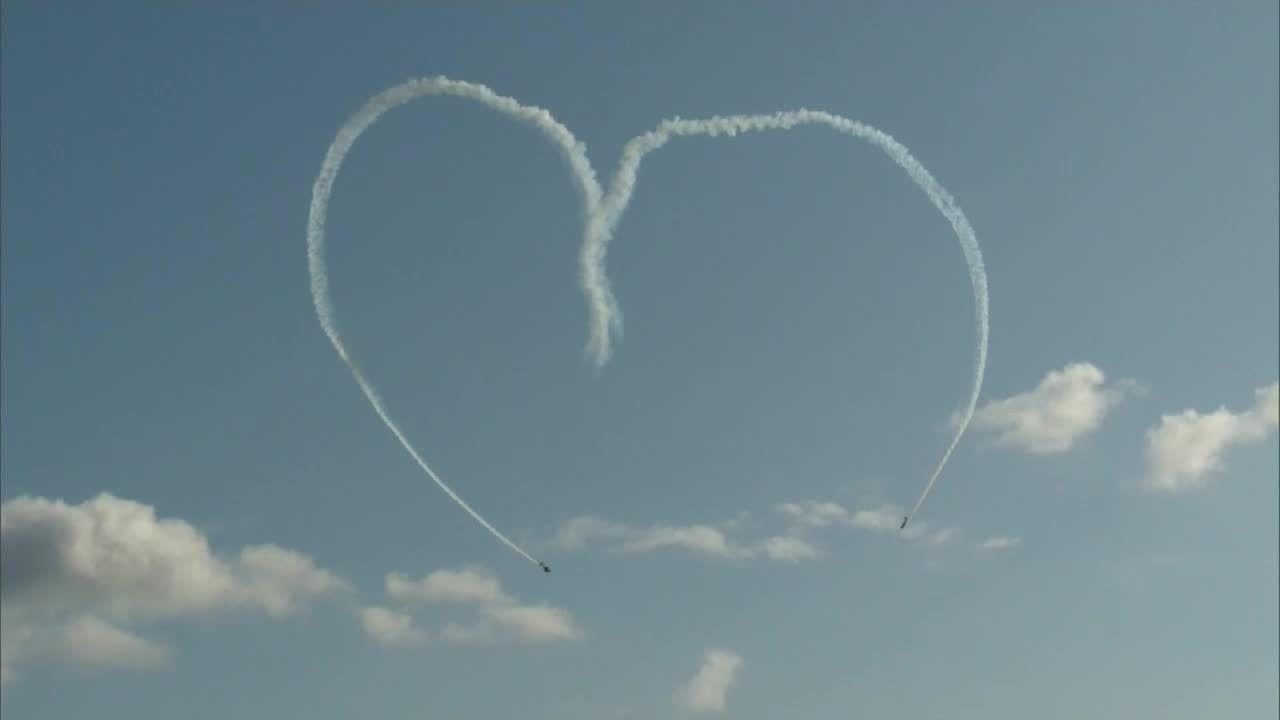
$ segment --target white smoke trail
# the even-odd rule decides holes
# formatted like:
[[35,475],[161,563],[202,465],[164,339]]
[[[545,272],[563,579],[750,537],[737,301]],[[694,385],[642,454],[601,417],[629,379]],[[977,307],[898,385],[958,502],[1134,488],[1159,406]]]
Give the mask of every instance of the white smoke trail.
[[[539,130],[558,146],[567,161],[584,201],[584,217],[597,217],[601,190],[582,144],[544,109],[523,105],[511,98],[498,95],[485,86],[438,77],[405,82],[382,92],[370,100],[342,126],[330,147],[314,185],[307,233],[308,255],[312,295],[318,318],[326,334],[378,415],[426,474],[451,498],[485,528],[510,548],[533,563],[538,564],[537,560],[495,528],[459,496],[431,469],[392,419],[382,399],[356,363],[342,341],[335,322],[324,256],[325,222],[333,183],[346,156],[357,139],[377,120],[388,111],[420,97],[436,95],[449,95],[470,99]],[[592,296],[604,304],[605,312],[612,310],[612,301],[607,290],[601,295]]]
[[621,314],[611,290],[605,270],[606,251],[617,224],[632,195],[642,157],[666,144],[673,136],[716,135],[774,129],[787,129],[806,124],[822,124],[878,146],[908,173],[953,226],[969,266],[974,295],[978,340],[975,351],[975,377],[969,404],[959,428],[910,514],[914,514],[925,500],[972,418],[979,396],[986,363],[988,330],[987,282],[977,239],[965,216],[952,197],[900,143],[878,129],[827,112],[802,110],[765,115],[716,117],[702,120],[671,119],[627,142],[607,195],[603,194],[583,144],[545,110],[496,94],[486,86],[436,77],[408,81],[375,95],[341,127],[328,152],[313,188],[307,236],[312,295],[319,320],[328,338],[381,419],[427,475],[474,519],[514,551],[535,564],[539,562],[486,521],[434,473],[391,418],[385,404],[343,344],[334,320],[324,256],[325,220],[333,183],[342,163],[356,140],[385,113],[412,100],[427,96],[446,95],[467,98],[538,129],[561,150],[583,199],[584,238],[580,256],[580,283],[588,301],[590,320],[587,350],[598,368],[609,361],[612,338],[622,332]]
[[974,232],[963,212],[949,193],[905,147],[889,135],[873,127],[826,112],[803,109],[769,115],[731,116],[696,120],[672,119],[661,122],[655,130],[633,138],[624,148],[619,165],[597,216],[590,216],[580,260],[584,290],[588,296],[592,318],[590,348],[598,365],[606,362],[610,353],[609,327],[620,327],[616,304],[610,291],[604,265],[608,244],[633,192],[639,167],[644,156],[666,144],[673,136],[724,135],[733,136],[741,132],[786,129],[809,124],[825,125],[841,133],[865,140],[880,148],[911,177],[952,225],[969,268],[975,304],[976,343],[974,381],[967,408],[956,433],[908,517],[916,512],[927,497],[974,414],[984,378],[988,341],[988,288],[981,252]]

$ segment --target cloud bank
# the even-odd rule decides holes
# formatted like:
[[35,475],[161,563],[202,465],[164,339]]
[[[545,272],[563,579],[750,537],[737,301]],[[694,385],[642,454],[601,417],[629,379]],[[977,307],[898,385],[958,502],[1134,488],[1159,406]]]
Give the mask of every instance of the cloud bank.
[[304,611],[313,598],[345,591],[349,585],[302,554],[273,545],[246,546],[236,555],[226,558],[213,552],[205,535],[183,520],[157,517],[154,507],[104,493],[78,504],[38,497],[20,496],[0,505],[0,604],[3,608],[3,627],[0,631],[0,664],[5,682],[12,680],[15,666],[28,661],[65,662],[96,666],[151,667],[165,662],[170,651],[123,628],[130,623],[190,617],[231,610],[259,611],[278,618]]
[[1190,408],[1179,414],[1162,415],[1160,423],[1147,431],[1147,486],[1154,491],[1177,493],[1203,488],[1212,474],[1224,468],[1223,455],[1232,446],[1263,442],[1280,424],[1280,384],[1273,383],[1256,389],[1254,407],[1236,414],[1223,407],[1204,415]]
[[1098,429],[1109,410],[1136,388],[1136,383],[1128,380],[1107,384],[1103,370],[1089,363],[1072,363],[1059,370],[1050,371],[1035,388],[1002,400],[992,401],[978,410],[973,419],[973,425],[976,429],[998,432],[997,444],[1017,448],[1032,454],[1048,454],[1066,452],[1082,437]]

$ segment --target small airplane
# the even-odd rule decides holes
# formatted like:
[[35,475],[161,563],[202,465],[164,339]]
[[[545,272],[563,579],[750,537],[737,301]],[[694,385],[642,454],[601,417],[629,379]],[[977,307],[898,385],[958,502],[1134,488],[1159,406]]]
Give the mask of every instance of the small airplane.
[[545,573],[550,573],[551,571],[550,567],[544,562],[539,562],[538,564]]
[[910,516],[904,516],[904,518],[900,526],[900,530],[905,529],[905,527],[908,521],[909,517]]

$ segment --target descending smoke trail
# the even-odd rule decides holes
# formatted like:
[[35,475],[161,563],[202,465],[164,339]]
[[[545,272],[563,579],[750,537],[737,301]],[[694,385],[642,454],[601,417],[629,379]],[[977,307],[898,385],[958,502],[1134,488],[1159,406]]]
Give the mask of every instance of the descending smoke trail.
[[[335,323],[324,256],[325,221],[333,183],[348,152],[364,131],[386,112],[417,98],[434,95],[449,95],[471,99],[539,130],[558,146],[567,161],[584,201],[584,216],[597,216],[601,191],[583,145],[544,109],[523,105],[511,98],[497,95],[487,87],[439,77],[408,81],[376,95],[343,125],[329,148],[320,172],[314,183],[307,235],[309,266],[313,299],[319,320],[326,334],[378,415],[426,474],[451,498],[485,528],[510,548],[531,562],[539,565],[537,560],[495,528],[441,480],[420,455],[393,420],[376,390],[353,359],[341,339]],[[607,312],[614,310],[608,289],[594,297]]]
[[919,498],[903,523],[920,508],[967,427],[976,408],[984,376],[988,341],[988,288],[981,253],[974,231],[953,198],[905,147],[889,135],[873,127],[825,112],[802,109],[768,115],[732,116],[695,120],[673,119],[664,121],[654,130],[634,138],[624,147],[620,163],[597,214],[590,215],[581,258],[583,284],[590,303],[592,333],[590,347],[598,364],[606,362],[610,351],[609,327],[617,327],[616,304],[610,291],[604,265],[607,246],[633,192],[639,167],[645,155],[663,146],[674,136],[711,135],[735,135],[740,132],[785,129],[808,124],[822,124],[847,135],[865,140],[878,147],[897,163],[926,194],[934,205],[951,223],[969,267],[975,305],[976,342],[974,379],[968,405],[957,431]]

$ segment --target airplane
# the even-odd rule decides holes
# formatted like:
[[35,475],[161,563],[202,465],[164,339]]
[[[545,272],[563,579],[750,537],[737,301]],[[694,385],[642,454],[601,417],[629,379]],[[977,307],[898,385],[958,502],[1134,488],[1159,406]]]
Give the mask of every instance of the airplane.
[[904,518],[900,526],[900,530],[905,529],[905,527],[908,521],[909,517],[910,516],[904,516]]
[[550,573],[551,571],[550,567],[544,562],[538,562],[539,565],[545,573]]

